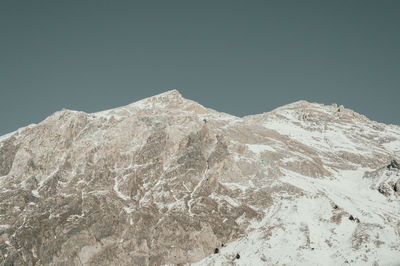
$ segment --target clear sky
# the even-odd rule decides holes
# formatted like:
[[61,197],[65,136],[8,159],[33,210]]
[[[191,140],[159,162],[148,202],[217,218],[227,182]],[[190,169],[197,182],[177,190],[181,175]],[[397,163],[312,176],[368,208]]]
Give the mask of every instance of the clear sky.
[[174,1],[65,0],[38,1],[0,0],[0,136],[31,123],[37,123],[61,108],[93,112],[120,106],[175,88],[186,98],[194,100],[207,107],[239,116],[270,111],[276,107],[302,99],[313,102],[342,104],[379,122],[400,124],[400,1],[369,0],[301,1],[254,1],[192,0]]

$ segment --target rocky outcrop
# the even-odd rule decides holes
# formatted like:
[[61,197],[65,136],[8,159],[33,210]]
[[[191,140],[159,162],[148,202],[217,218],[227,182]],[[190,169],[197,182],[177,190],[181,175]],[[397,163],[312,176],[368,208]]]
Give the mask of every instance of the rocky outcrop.
[[400,165],[396,160],[392,160],[391,163],[386,167],[389,169],[395,169],[400,170]]
[[17,147],[14,143],[15,139],[13,138],[9,138],[9,139],[1,143],[0,150],[0,176],[4,176],[8,174],[11,170],[15,155],[17,151]]

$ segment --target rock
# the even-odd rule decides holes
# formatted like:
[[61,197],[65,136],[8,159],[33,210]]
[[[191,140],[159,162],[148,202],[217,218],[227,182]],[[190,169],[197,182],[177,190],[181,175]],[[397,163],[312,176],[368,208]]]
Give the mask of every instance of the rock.
[[219,253],[219,249],[217,248],[215,248],[214,253],[215,254]]
[[400,170],[400,165],[396,160],[392,160],[391,163],[386,167],[389,169],[396,169]]
[[385,196],[389,196],[390,194],[391,188],[385,183],[381,183],[378,187],[378,192],[384,195]]
[[16,153],[17,153],[18,148],[14,143],[15,139],[14,138],[10,138],[10,139],[2,143],[4,144],[0,146],[0,176],[4,176],[8,174],[10,171],[12,167]]
[[236,259],[240,259],[240,256],[238,252],[235,257]]
[[349,220],[354,221],[358,223],[360,223],[360,221],[357,217],[356,219],[353,215],[350,215],[349,218]]
[[394,185],[393,184],[393,189],[395,193],[396,194],[400,193],[400,178],[399,181],[398,179]]

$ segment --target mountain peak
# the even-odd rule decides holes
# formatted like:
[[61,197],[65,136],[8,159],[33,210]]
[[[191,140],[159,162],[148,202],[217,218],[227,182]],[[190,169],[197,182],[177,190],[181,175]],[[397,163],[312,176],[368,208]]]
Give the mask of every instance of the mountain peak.
[[183,98],[180,92],[176,89],[172,89],[154,96],[155,97],[160,96],[164,96],[178,98]]
[[155,103],[156,105],[160,105],[163,107],[169,107],[176,106],[180,105],[189,100],[183,98],[183,97],[178,90],[174,89],[167,91],[147,98],[134,102],[128,106],[139,107],[154,107]]
[[160,101],[164,103],[181,103],[185,100],[179,92],[178,90],[174,89],[156,95],[149,98],[148,99],[152,101]]

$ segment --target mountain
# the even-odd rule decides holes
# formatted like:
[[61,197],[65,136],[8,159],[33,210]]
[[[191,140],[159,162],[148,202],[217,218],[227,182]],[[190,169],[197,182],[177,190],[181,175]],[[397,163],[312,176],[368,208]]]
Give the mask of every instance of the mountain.
[[0,138],[0,265],[161,265],[165,264],[232,265],[400,265],[400,165],[400,126],[378,123],[342,106],[321,104],[299,101],[262,114],[238,117],[215,111],[183,98],[178,91],[173,90],[118,108],[91,114],[68,110],[56,112],[40,123],[23,128]]

